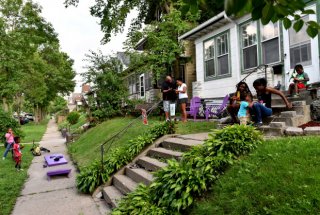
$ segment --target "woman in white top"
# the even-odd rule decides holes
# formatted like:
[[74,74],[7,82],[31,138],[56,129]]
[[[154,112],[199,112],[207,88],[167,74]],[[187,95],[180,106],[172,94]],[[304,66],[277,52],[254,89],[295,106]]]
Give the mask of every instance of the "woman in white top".
[[183,82],[181,78],[178,78],[177,81],[178,89],[176,91],[177,94],[179,94],[179,103],[181,107],[182,117],[182,122],[187,122],[186,104],[188,101],[187,89],[187,85],[184,83]]

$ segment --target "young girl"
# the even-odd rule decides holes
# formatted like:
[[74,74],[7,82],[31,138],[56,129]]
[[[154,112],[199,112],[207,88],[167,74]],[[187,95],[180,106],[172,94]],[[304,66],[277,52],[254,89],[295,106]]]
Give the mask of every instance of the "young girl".
[[16,168],[18,172],[19,171],[24,170],[22,169],[21,168],[21,161],[22,155],[20,147],[20,138],[18,137],[14,137],[14,141],[13,148],[14,159],[16,163],[15,168]]
[[233,123],[235,123],[238,121],[237,116],[237,114],[239,110],[241,101],[245,101],[246,95],[248,94],[252,95],[250,90],[246,82],[240,81],[236,86],[237,89],[233,97],[230,98],[230,103],[227,108],[228,111],[231,117],[232,117]]
[[13,132],[11,128],[9,128],[7,133],[5,134],[6,142],[6,147],[5,151],[3,155],[3,159],[4,161],[9,151],[12,147],[14,142],[14,136]]
[[241,101],[240,106],[238,113],[238,117],[240,121],[240,124],[243,125],[247,125],[248,121],[249,123],[250,117],[249,110],[249,106],[252,102],[252,96],[251,94],[247,94],[245,101]]
[[187,122],[186,104],[188,101],[187,89],[187,85],[184,83],[183,82],[181,78],[178,78],[177,81],[178,89],[176,91],[177,94],[179,94],[179,103],[181,107],[182,117],[182,122]]

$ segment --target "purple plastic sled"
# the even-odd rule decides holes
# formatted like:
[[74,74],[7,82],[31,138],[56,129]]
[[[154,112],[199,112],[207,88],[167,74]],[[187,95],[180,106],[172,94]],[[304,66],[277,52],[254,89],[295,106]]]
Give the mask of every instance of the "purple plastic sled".
[[71,171],[71,169],[58,169],[60,170],[56,170],[48,171],[47,174],[48,180],[50,180],[50,177],[53,176],[61,175],[65,175],[69,176],[69,174]]
[[[44,157],[46,162],[48,166],[54,166],[58,165],[67,164],[68,162],[64,157],[62,154],[50,154],[52,155],[47,155]],[[57,159],[58,158],[60,159]]]

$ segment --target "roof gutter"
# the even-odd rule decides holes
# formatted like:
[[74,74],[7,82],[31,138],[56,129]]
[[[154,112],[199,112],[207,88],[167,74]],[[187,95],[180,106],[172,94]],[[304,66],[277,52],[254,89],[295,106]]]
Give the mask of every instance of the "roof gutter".
[[220,21],[222,19],[226,19],[231,20],[226,14],[224,10],[223,12],[222,12],[196,27],[182,35],[177,39],[182,40],[186,39],[191,36],[202,30],[218,21]]

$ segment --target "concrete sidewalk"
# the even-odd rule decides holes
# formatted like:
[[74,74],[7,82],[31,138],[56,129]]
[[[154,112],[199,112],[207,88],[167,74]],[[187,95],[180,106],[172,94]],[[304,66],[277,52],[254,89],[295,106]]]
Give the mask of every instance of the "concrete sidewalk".
[[[40,143],[40,146],[47,148],[51,151],[50,153],[63,153],[68,161],[68,164],[58,166],[43,168],[44,160],[44,155],[48,155],[48,153],[44,153],[40,156],[34,158],[28,172],[29,177],[25,184],[20,196],[17,200],[12,215],[33,215],[37,214],[46,215],[58,214],[67,215],[100,215],[105,209],[98,206],[100,202],[95,202],[90,195],[84,195],[77,192],[75,179],[77,173],[67,153],[67,149],[65,143],[65,139],[62,138],[60,133],[54,120],[50,120],[48,124],[47,130]],[[65,176],[54,177],[48,182],[46,174],[48,170],[64,169],[72,169],[69,178]]]

